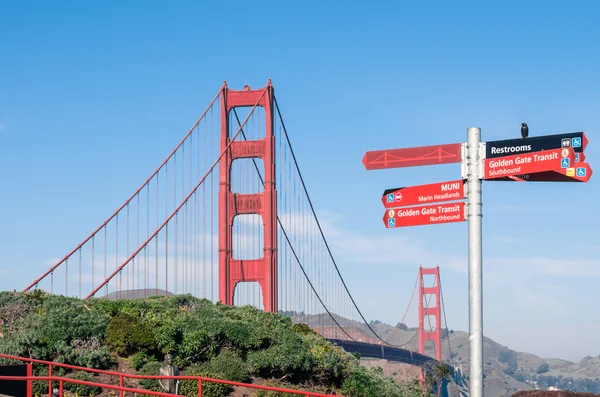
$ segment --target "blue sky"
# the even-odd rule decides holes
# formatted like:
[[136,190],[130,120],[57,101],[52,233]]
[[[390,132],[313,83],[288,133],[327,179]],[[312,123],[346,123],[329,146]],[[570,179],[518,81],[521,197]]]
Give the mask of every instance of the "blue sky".
[[[466,330],[468,326],[466,223],[392,230],[383,228],[380,195],[387,188],[457,179],[461,172],[456,165],[365,172],[360,160],[367,150],[465,141],[467,127],[481,127],[483,141],[518,137],[522,120],[529,124],[531,136],[585,130],[590,140],[586,155],[593,168],[599,152],[596,135],[600,128],[600,54],[596,49],[600,34],[596,26],[600,8],[583,2],[505,2],[485,5],[475,2],[429,3],[371,2],[354,5],[344,2],[213,2],[209,3],[140,1],[120,2],[26,2],[0,4],[0,175],[2,179],[0,238],[0,289],[20,289],[42,272],[44,261],[64,255],[130,195],[184,135],[226,79],[232,88],[263,86],[270,76],[313,201],[332,233],[334,251],[350,287],[368,318],[395,323],[405,310],[419,265],[441,267],[449,327]],[[484,333],[510,348],[574,360],[600,354],[597,286],[600,281],[599,186],[594,178],[587,184],[540,184],[484,183]]]

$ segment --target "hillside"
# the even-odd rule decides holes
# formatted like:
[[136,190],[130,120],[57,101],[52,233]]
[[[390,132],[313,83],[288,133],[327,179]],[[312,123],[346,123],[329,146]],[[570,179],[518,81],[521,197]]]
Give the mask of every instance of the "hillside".
[[[600,393],[600,357],[587,357],[576,363],[565,360],[542,358],[529,353],[515,351],[506,346],[501,345],[488,338],[484,338],[484,386],[490,395],[500,397],[509,396],[513,393],[520,390],[532,390],[536,385],[542,389],[546,389],[550,386],[576,391],[585,392]],[[468,333],[460,331],[451,331],[445,333],[443,341],[444,360],[462,369],[463,373],[468,377],[469,350]],[[384,339],[396,333],[389,343],[396,344],[402,344],[408,349],[418,351],[418,339],[414,329],[407,330],[399,329],[386,324],[379,323],[372,325]],[[428,343],[425,353],[434,357],[432,345]],[[448,336],[452,353],[451,358],[448,348]]]
[[[384,374],[382,369],[362,366],[357,358],[325,340],[302,324],[294,325],[289,318],[278,314],[265,313],[251,306],[233,307],[213,303],[187,295],[128,300],[92,299],[87,301],[50,295],[38,291],[31,293],[0,292],[0,353],[29,357],[100,369],[111,369],[155,376],[167,353],[172,355],[174,364],[180,368],[183,374],[250,382],[350,396],[391,396],[415,397],[424,395],[412,384],[401,383]],[[209,384],[204,389],[205,397],[224,397],[231,394],[231,389]],[[182,392],[187,396],[197,396],[196,381],[183,381]],[[158,390],[156,380],[143,380],[138,383],[146,389]],[[47,386],[46,382],[34,382],[34,392],[42,394]],[[98,394],[99,390],[70,390],[84,396]],[[67,373],[63,375],[92,380],[85,373]],[[34,374],[45,374],[41,366],[34,366]],[[0,364],[5,364],[7,360],[0,360]],[[58,369],[54,373],[62,375]]]

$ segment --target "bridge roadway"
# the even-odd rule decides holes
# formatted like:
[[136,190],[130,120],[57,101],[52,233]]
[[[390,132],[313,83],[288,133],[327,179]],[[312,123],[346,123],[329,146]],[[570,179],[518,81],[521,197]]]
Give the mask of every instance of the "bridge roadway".
[[436,359],[416,352],[414,352],[409,350],[393,347],[367,343],[326,338],[330,342],[336,344],[348,352],[352,353],[357,352],[363,357],[384,359],[418,366],[422,367],[426,366]]

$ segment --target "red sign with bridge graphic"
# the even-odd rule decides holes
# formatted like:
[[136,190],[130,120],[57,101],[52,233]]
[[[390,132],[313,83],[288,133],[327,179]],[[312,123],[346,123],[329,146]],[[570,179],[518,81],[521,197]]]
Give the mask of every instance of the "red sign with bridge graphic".
[[466,221],[465,202],[457,202],[455,203],[439,204],[392,209],[387,210],[382,218],[386,228],[394,228],[410,226],[415,226]]
[[466,197],[465,182],[461,179],[452,181],[405,187],[385,190],[382,197],[382,201],[385,208],[392,208],[422,204],[463,199]]
[[420,166],[441,164],[458,163],[462,161],[462,143],[454,143],[452,144],[447,144],[395,149],[390,149],[371,151],[366,152],[362,160],[363,164],[367,170]]

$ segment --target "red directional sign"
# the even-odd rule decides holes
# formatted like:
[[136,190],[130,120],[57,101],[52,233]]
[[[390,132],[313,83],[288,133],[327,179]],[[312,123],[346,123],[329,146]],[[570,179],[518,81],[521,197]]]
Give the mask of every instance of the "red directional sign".
[[484,172],[483,179],[489,179],[514,176],[521,174],[529,174],[547,171],[560,170],[560,169],[573,167],[575,158],[575,154],[571,146],[563,148],[503,157],[487,159],[484,162]]
[[362,160],[363,164],[367,170],[408,167],[452,163],[458,163],[462,161],[462,147],[460,142],[453,144],[447,144],[407,148],[379,150],[366,152]]
[[465,190],[465,184],[463,180],[452,181],[392,189],[388,189],[383,193],[382,200],[385,208],[392,208],[444,201],[449,201],[463,199],[466,197]]
[[387,210],[384,215],[383,221],[387,228],[392,228],[436,224],[466,221],[465,202],[458,202],[456,203],[440,204],[392,209]]
[[489,181],[507,181],[530,182],[588,182],[591,177],[593,172],[588,163],[575,163],[574,167],[530,174],[521,174],[508,177],[489,179]]

